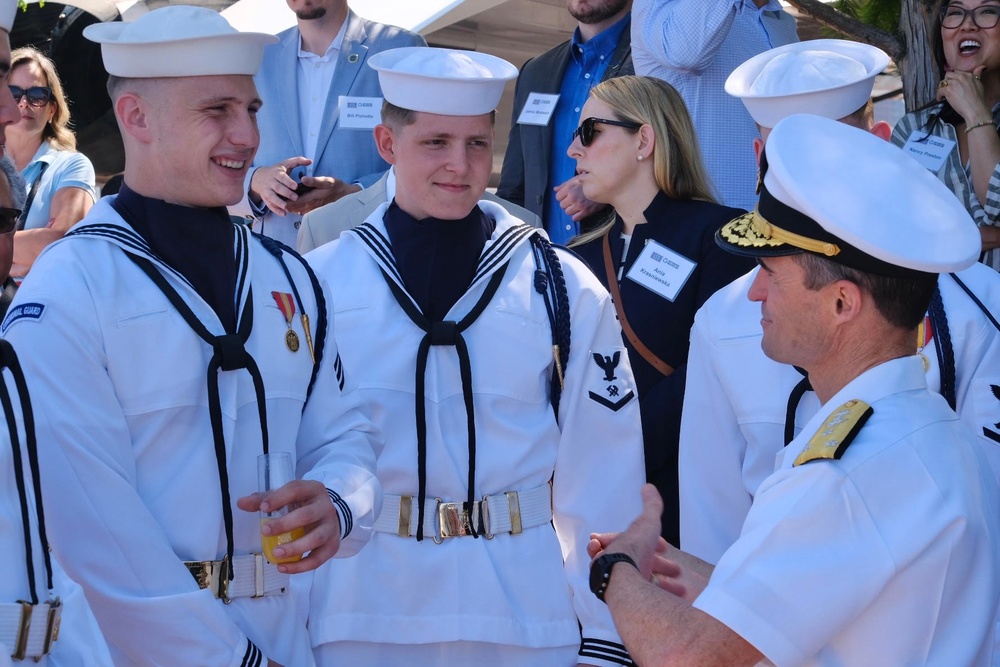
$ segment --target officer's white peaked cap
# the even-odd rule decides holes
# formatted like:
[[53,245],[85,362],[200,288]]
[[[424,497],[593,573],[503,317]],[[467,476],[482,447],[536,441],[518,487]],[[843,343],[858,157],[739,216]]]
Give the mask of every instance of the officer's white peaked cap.
[[370,57],[367,64],[377,71],[384,98],[390,103],[403,109],[452,116],[473,116],[489,113],[495,109],[503,93],[505,83],[518,75],[517,67],[502,59],[488,54],[468,51],[423,47],[406,47],[381,52]]
[[960,271],[974,264],[981,252],[981,238],[975,223],[958,198],[936,176],[892,144],[856,127],[818,116],[801,114],[782,119],[773,129],[766,142],[764,155],[766,167],[760,201],[755,211],[726,224],[716,236],[720,246],[737,254],[764,257],[810,252],[851,267],[882,275],[907,276],[909,272],[942,273]]
[[0,0],[0,29],[6,30],[9,33],[12,29],[18,7],[18,3],[17,0]]
[[876,47],[846,40],[824,39],[789,44],[769,50],[746,61],[731,73],[725,84],[726,93],[741,99],[752,118],[762,127],[771,128],[786,116],[798,113],[808,113],[838,120],[860,109],[870,98],[875,78],[890,62],[889,55]]
[[277,37],[261,33],[243,33],[236,30],[218,12],[205,8],[180,5],[172,5],[153,10],[128,23],[117,22],[94,24],[84,30],[85,37],[102,45],[102,53],[105,67],[111,75],[129,78],[180,77],[214,75],[255,75],[261,66],[264,45],[277,42]]

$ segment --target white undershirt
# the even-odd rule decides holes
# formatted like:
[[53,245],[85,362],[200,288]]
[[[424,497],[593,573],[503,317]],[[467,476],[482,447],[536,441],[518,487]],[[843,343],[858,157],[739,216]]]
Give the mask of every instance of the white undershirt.
[[[300,34],[299,43],[297,77],[298,105],[302,144],[305,157],[315,160],[320,130],[323,121],[330,112],[326,103],[344,36],[347,21],[345,20],[339,32],[324,55],[320,56],[303,50]],[[306,174],[312,176],[314,164],[306,167]]]
[[620,284],[623,276],[623,272],[631,240],[631,235],[625,234],[624,232],[620,234],[623,241],[623,248],[620,260],[618,264],[617,279]]

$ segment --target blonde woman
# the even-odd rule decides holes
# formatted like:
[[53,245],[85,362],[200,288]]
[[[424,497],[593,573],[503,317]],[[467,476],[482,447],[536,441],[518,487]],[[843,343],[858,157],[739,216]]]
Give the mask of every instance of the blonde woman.
[[8,85],[20,109],[21,119],[6,129],[6,150],[25,179],[28,199],[22,216],[20,231],[15,232],[13,276],[24,276],[44,247],[58,239],[87,213],[96,200],[95,171],[87,157],[76,151],[76,137],[69,128],[70,114],[62,86],[52,61],[36,49],[27,46],[12,52]]
[[715,245],[715,233],[722,225],[745,212],[716,203],[700,155],[691,119],[678,93],[664,81],[645,77],[627,76],[605,81],[591,91],[568,154],[577,160],[577,171],[586,198],[613,206],[614,214],[604,224],[572,241],[570,246],[581,255],[613,295],[639,391],[648,481],[657,485],[665,501],[663,535],[676,545],[678,540],[676,459],[689,335],[696,310],[718,289],[750,270],[754,262],[725,252]]

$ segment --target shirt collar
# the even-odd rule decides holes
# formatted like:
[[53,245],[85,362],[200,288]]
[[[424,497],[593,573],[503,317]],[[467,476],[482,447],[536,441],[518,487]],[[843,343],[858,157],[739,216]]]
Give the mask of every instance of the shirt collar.
[[333,58],[339,51],[342,45],[346,30],[347,20],[345,19],[339,31],[325,53],[322,57],[306,51],[302,47],[302,37],[300,31],[298,41],[298,58],[308,60],[328,60]]
[[630,18],[630,11],[617,22],[596,35],[592,39],[584,43],[580,34],[579,26],[574,32],[572,42],[572,47],[576,50],[581,50],[585,48],[591,48],[596,50],[600,54],[610,56],[617,47],[619,41]]

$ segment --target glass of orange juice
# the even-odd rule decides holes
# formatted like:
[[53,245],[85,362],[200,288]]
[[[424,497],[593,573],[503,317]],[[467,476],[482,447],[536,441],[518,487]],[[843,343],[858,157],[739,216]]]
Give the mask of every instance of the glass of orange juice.
[[[293,469],[291,454],[286,452],[279,452],[265,454],[258,456],[258,490],[264,498],[274,490],[278,489],[295,479]],[[286,544],[305,535],[304,526],[285,533],[268,535],[261,534],[263,554],[271,564],[296,562],[301,559],[301,555],[292,555],[281,558],[276,558],[273,552],[275,547]],[[260,520],[262,528],[268,522],[286,515],[292,510],[295,506],[286,506],[267,512],[260,511]]]

